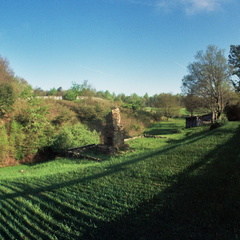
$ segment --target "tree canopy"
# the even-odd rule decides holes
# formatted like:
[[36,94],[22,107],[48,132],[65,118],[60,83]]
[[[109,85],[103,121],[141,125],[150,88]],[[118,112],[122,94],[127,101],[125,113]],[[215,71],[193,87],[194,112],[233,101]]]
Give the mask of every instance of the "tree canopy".
[[231,73],[237,77],[237,79],[235,80],[233,80],[233,84],[236,90],[236,91],[240,92],[240,45],[231,45],[230,47],[230,51],[229,58],[228,60],[230,65],[231,65],[233,69],[233,73]]
[[231,70],[224,55],[224,50],[220,49],[214,45],[209,45],[205,52],[201,51],[198,51],[195,57],[196,61],[188,65],[189,74],[185,76],[182,81],[182,89],[185,94],[192,94],[190,95],[201,97],[204,104],[207,108],[213,112],[217,113],[217,115],[219,118],[226,105],[229,98],[229,93],[231,89],[232,85],[230,78],[231,74]]

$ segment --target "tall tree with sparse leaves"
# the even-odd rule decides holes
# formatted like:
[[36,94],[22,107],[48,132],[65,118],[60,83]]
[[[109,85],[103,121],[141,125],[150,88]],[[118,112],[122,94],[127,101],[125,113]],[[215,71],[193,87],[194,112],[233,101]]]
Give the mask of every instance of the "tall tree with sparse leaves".
[[195,57],[196,61],[188,65],[189,74],[185,76],[182,81],[182,89],[183,93],[188,94],[195,96],[202,97],[204,105],[211,111],[216,113],[218,118],[220,117],[229,99],[232,86],[232,83],[230,78],[231,74],[231,70],[228,64],[227,60],[224,55],[224,50],[220,49],[214,45],[209,45],[206,51],[198,51]]

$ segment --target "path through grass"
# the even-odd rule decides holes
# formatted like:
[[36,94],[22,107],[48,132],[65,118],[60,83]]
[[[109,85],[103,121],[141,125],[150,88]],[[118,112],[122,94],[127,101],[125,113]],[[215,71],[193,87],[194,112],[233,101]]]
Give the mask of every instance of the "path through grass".
[[58,159],[41,164],[17,166],[0,169],[0,206],[0,239],[7,239],[125,239],[240,239],[239,218],[240,214],[239,203],[240,171],[240,135],[239,123],[231,122],[220,128],[210,132],[207,127],[198,128],[181,132],[179,138],[165,139],[138,139],[128,142],[131,146],[130,152],[114,157],[108,157],[101,163],[82,160]]

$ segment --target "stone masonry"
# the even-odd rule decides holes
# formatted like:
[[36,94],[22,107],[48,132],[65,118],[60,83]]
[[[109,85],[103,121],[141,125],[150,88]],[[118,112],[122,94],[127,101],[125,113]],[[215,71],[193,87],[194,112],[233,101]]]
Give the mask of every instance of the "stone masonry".
[[119,108],[115,108],[107,115],[106,120],[106,126],[103,134],[104,136],[104,145],[111,146],[116,149],[124,145],[124,140],[123,127],[121,124],[121,119],[120,112]]

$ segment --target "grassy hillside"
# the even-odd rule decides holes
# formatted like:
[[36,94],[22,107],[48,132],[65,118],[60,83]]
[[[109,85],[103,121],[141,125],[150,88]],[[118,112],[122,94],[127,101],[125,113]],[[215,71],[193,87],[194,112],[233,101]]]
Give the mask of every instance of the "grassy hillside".
[[[7,239],[133,239],[202,239],[240,239],[240,212],[239,205],[240,169],[240,137],[239,122],[230,122],[218,129],[209,132],[209,127],[205,127],[183,130],[183,123],[172,122],[156,125],[149,129],[149,133],[168,136],[168,138],[153,138],[136,139],[128,142],[131,148],[128,153],[123,154],[113,157],[105,156],[101,163],[84,160],[57,159],[53,161],[32,165],[21,165],[12,167],[2,168],[0,175],[0,206],[0,239]],[[173,133],[174,128],[179,130]]]

